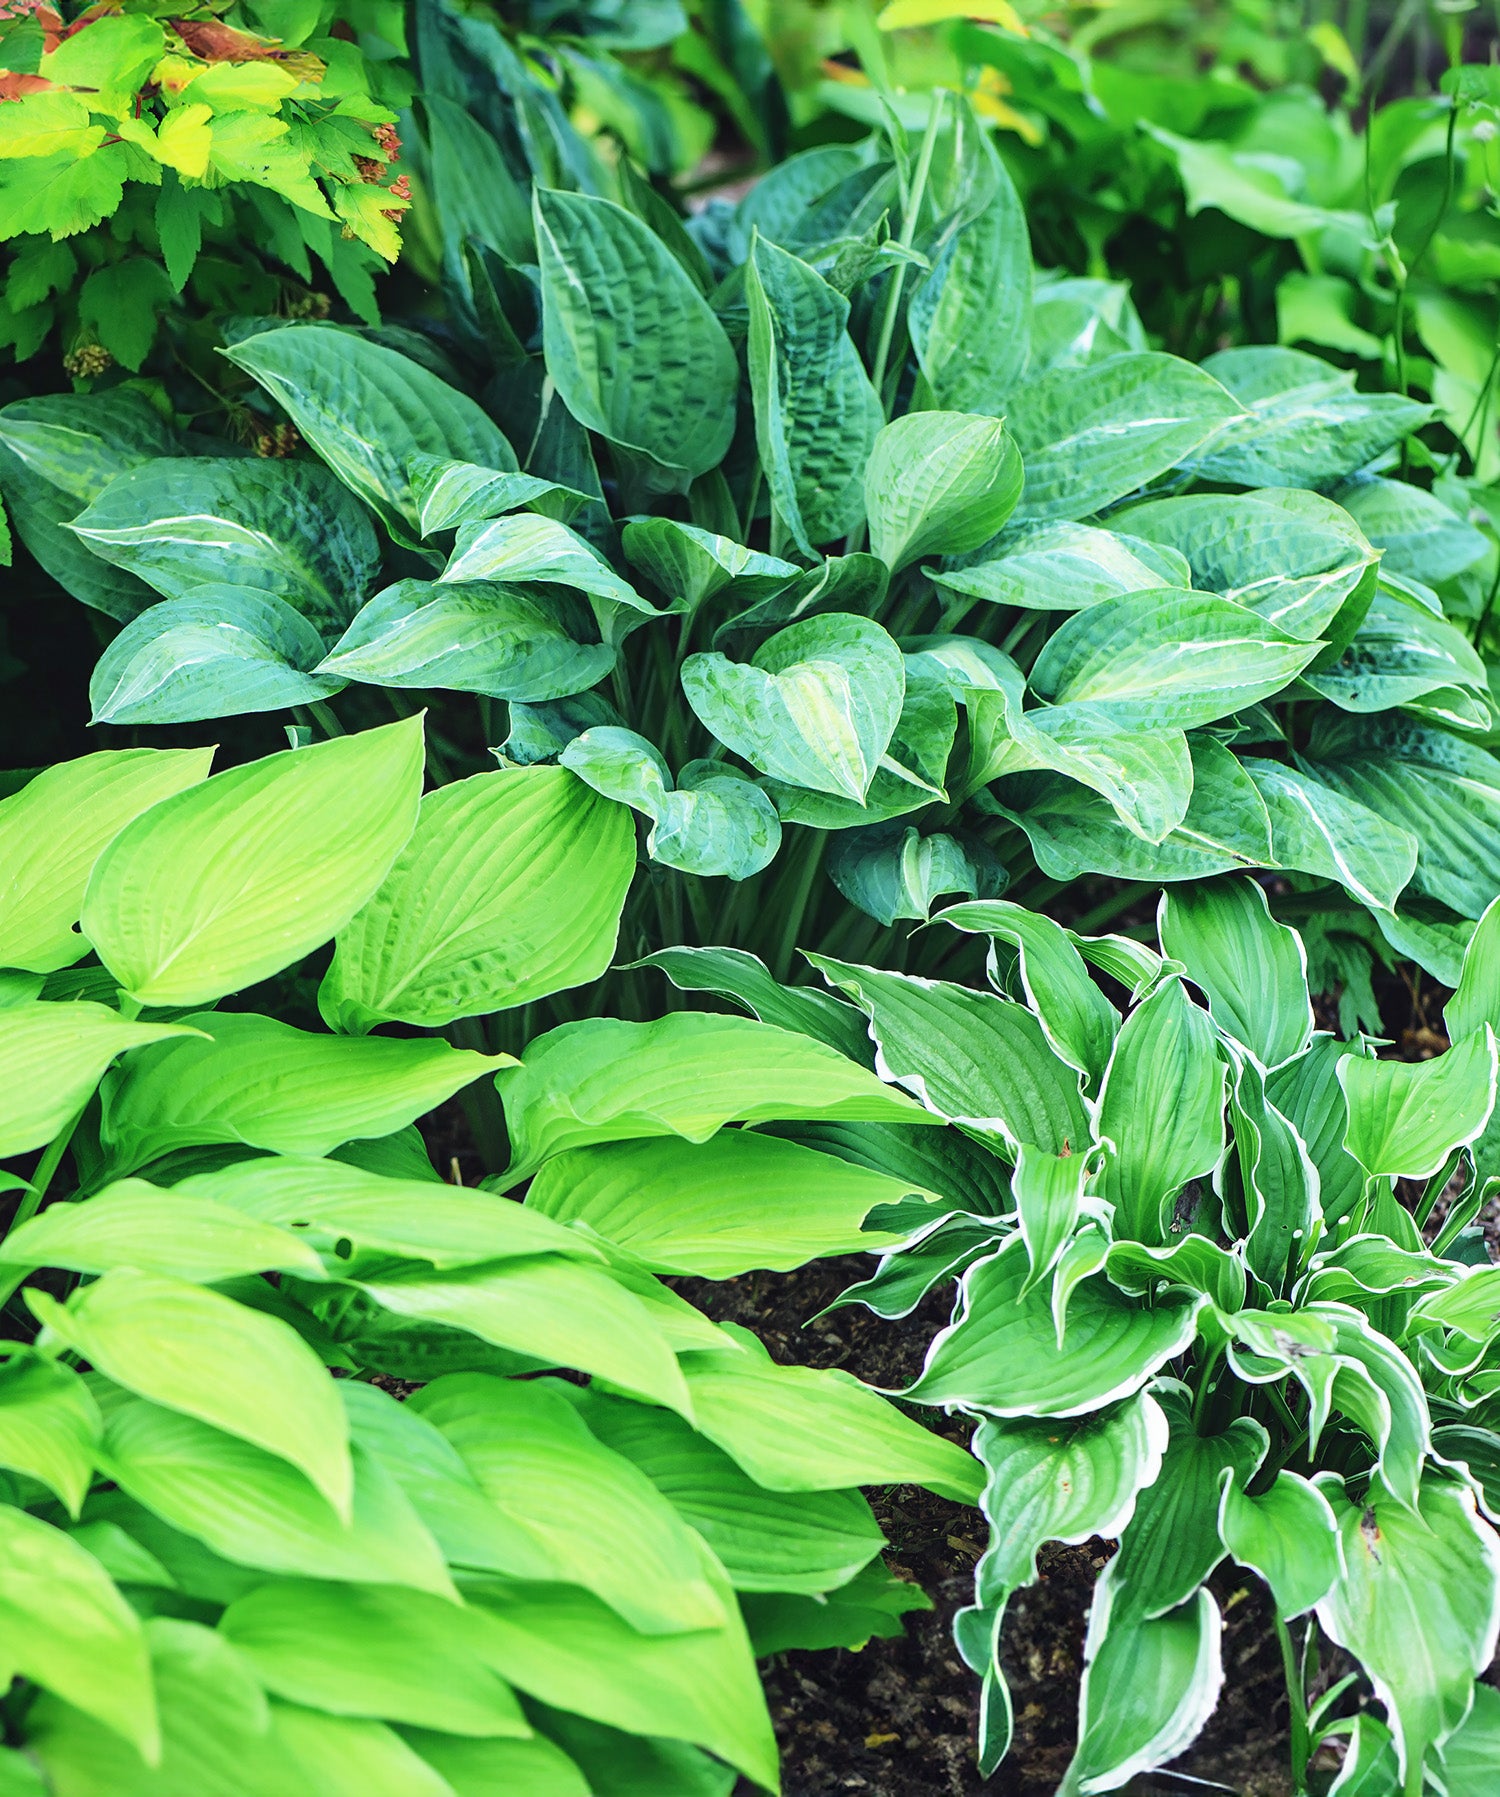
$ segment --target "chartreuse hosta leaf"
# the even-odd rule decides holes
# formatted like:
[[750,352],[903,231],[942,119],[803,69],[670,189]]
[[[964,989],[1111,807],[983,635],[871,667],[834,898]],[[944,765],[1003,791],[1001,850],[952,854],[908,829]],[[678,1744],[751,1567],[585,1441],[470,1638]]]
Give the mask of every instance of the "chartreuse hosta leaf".
[[1301,1052],[1310,1040],[1314,1021],[1308,997],[1305,948],[1296,932],[1272,919],[1263,887],[1244,876],[1229,876],[1212,882],[1176,887],[1163,895],[1158,928],[1164,952],[1183,963],[1191,980],[1207,995],[1215,1021],[1268,1068],[1275,1068]]
[[0,1155],[9,1156],[43,1146],[76,1118],[112,1061],[129,1050],[195,1033],[184,1026],[128,1021],[107,1006],[86,1002],[60,1004],[32,1001],[0,1009],[0,1087],[7,1095],[0,1117]]
[[901,653],[886,631],[871,620],[840,612],[806,620],[777,633],[761,646],[751,663],[735,663],[716,652],[691,656],[682,666],[682,689],[695,713],[721,742],[766,774],[791,784],[841,796],[861,805],[900,721],[906,674]]
[[932,553],[962,554],[981,546],[1001,529],[1021,494],[1021,461],[1001,419],[954,412],[914,412],[887,425],[877,434],[863,480],[872,551],[894,572]]
[[37,1480],[55,1494],[74,1519],[78,1516],[92,1478],[95,1454],[102,1429],[100,1410],[84,1378],[62,1363],[34,1353],[14,1353],[0,1373],[0,1466]]
[[675,609],[691,614],[732,584],[736,598],[749,604],[768,599],[798,579],[802,572],[795,564],[752,550],[729,538],[677,520],[656,517],[631,520],[623,530],[621,540],[626,558],[652,581]]
[[643,1025],[599,1018],[561,1026],[532,1041],[521,1064],[498,1075],[514,1159],[504,1178],[512,1184],[564,1149],[599,1143],[672,1136],[703,1143],[726,1123],[799,1119],[910,1123],[934,1122],[917,1104],[820,1042],[751,1019],[682,1012]]
[[313,624],[287,600],[244,586],[210,583],[148,609],[124,628],[100,657],[89,684],[93,724],[164,724],[290,708],[324,700],[343,687],[343,679],[314,673],[323,659],[326,645]]
[[436,790],[421,800],[415,829],[377,890],[338,933],[333,961],[320,988],[319,1004],[331,1027],[361,1032],[392,1019],[429,1027],[508,1008],[600,977],[613,957],[620,913],[636,865],[630,815],[560,768],[534,767],[479,774]]
[[0,803],[0,965],[46,973],[68,965],[86,955],[89,943],[75,930],[92,865],[111,838],[143,810],[206,778],[211,761],[212,750],[107,750],[47,768]]
[[118,834],[95,864],[83,906],[84,933],[123,988],[144,1005],[187,1005],[210,1001],[283,968],[337,932],[377,888],[415,825],[422,773],[422,724],[414,719],[275,756],[225,772],[156,805]]
[[719,464],[730,444],[738,376],[734,354],[720,323],[689,276],[647,224],[612,202],[579,194],[536,187],[534,209],[542,295],[543,334],[547,371],[575,420],[647,460],[656,481],[671,491]]
[[224,353],[284,407],[301,434],[345,485],[368,504],[397,536],[415,536],[420,528],[418,503],[408,468],[413,457],[424,453],[473,463],[503,471],[516,468],[515,456],[504,436],[475,402],[452,388],[421,365],[391,349],[333,326],[297,325],[242,339]]
[[744,272],[749,314],[749,369],[760,461],[778,520],[804,554],[813,555],[815,546],[855,531],[862,521],[864,472],[883,419],[882,407],[846,327],[850,303],[807,264],[763,237],[754,243]]
[[1026,609],[1067,612],[1083,609],[1117,594],[1175,585],[1187,588],[1194,582],[1184,557],[1125,533],[1061,519],[1054,522],[1017,526],[1004,532],[999,541],[983,554],[959,558],[956,566],[923,569],[939,588],[948,593]]
[[670,769],[657,749],[637,733],[614,726],[598,726],[573,738],[559,758],[561,764],[604,798],[636,809],[652,820],[646,851],[652,860],[700,876],[723,875],[741,881],[770,864],[781,844],[781,825],[774,804],[759,787],[723,761],[689,762],[673,786]]

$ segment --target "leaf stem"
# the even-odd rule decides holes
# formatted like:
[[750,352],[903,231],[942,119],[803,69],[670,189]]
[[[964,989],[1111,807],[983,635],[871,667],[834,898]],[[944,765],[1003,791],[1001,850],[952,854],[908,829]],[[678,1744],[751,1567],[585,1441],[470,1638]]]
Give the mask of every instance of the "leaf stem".
[[44,1202],[52,1181],[82,1119],[85,1107],[81,1107],[69,1123],[54,1137],[42,1154],[30,1182],[30,1189],[23,1195],[6,1233],[12,1232],[35,1215]]
[[1307,1797],[1307,1769],[1310,1756],[1310,1745],[1305,1694],[1297,1655],[1287,1626],[1278,1612],[1275,1618],[1275,1630],[1280,1649],[1289,1702],[1291,1767],[1294,1797]]
[[[946,90],[938,87],[931,95],[929,114],[910,188],[906,201],[898,243],[901,250],[910,251],[913,245],[933,159],[938,129],[946,104]],[[882,396],[904,284],[906,265],[904,259],[892,270],[870,379],[877,394]]]

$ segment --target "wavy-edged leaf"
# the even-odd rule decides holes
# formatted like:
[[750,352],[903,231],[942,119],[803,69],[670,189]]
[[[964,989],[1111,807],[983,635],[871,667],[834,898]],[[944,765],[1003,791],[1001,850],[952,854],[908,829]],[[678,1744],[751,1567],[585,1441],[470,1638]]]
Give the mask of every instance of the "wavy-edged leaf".
[[1344,1140],[1347,1149],[1372,1177],[1426,1178],[1437,1172],[1454,1148],[1468,1144],[1481,1133],[1495,1104],[1496,1056],[1493,1033],[1486,1027],[1474,1031],[1447,1052],[1428,1061],[1413,1063],[1347,1057],[1338,1063],[1338,1075],[1348,1105],[1349,1119]]
[[746,547],[728,537],[669,518],[651,517],[631,520],[622,531],[622,547],[628,560],[643,571],[669,600],[673,608],[692,616],[702,604],[732,586],[735,599],[754,605],[782,591],[804,572],[794,564]]
[[1370,908],[1388,912],[1411,879],[1418,854],[1418,838],[1382,811],[1375,811],[1314,774],[1267,760],[1247,758],[1241,763],[1262,799],[1271,824],[1273,864],[1333,879]]
[[544,500],[571,510],[588,501],[589,495],[533,475],[499,470],[424,452],[413,457],[408,471],[418,509],[419,530],[424,538],[449,529],[499,516],[509,511],[527,509]]
[[1268,1069],[1277,1067],[1309,1046],[1314,1019],[1308,995],[1306,954],[1297,932],[1271,918],[1265,891],[1258,883],[1240,875],[1203,884],[1178,887],[1163,895],[1158,924],[1164,954],[1183,963],[1190,978],[1208,998],[1213,1018]]
[[1281,1469],[1269,1489],[1252,1496],[1225,1471],[1219,1515],[1219,1532],[1225,1548],[1239,1562],[1255,1571],[1268,1584],[1283,1622],[1307,1612],[1324,1599],[1343,1570],[1343,1546],[1334,1512],[1322,1490],[1297,1474]]

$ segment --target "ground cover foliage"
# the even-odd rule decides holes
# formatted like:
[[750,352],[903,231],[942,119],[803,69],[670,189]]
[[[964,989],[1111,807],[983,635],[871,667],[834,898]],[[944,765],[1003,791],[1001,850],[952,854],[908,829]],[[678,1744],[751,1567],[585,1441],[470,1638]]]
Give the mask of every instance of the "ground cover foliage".
[[[1022,24],[929,23],[941,6],[841,14],[858,54],[799,89],[734,7],[514,14],[427,0],[417,6],[11,9],[0,121],[14,379],[0,412],[0,494],[49,605],[87,607],[99,649],[81,666],[101,751],[0,779],[0,1154],[9,1188],[0,1420],[11,1690],[0,1792],[711,1794],[777,1777],[754,1657],[893,1634],[922,1595],[886,1570],[863,1486],[911,1483],[981,1507],[993,1534],[956,1639],[980,1686],[979,1764],[993,1771],[1012,1739],[1000,1631],[1047,1541],[1120,1540],[1094,1597],[1069,1794],[1116,1789],[1184,1751],[1219,1697],[1221,1616],[1206,1582],[1227,1557],[1269,1588],[1287,1681],[1295,1789],[1479,1797],[1500,1748],[1488,1667],[1500,1612],[1496,1285],[1476,1219],[1496,1190],[1500,789],[1491,669],[1496,650],[1492,72],[1470,67],[1379,114],[1361,176],[1349,114],[1307,94],[1138,73]],[[846,1296],[895,1326],[955,1280],[955,1313],[902,1394],[771,1362],[750,1331],[713,1322],[664,1280],[723,1280],[864,1248],[882,1258]],[[1384,1059],[1372,974],[1399,963],[1450,988],[1444,1053],[1419,1065]],[[686,209],[672,181],[732,130],[765,173],[747,192]],[[485,1169],[482,1191],[443,1183],[415,1125],[456,1103]],[[1142,217],[1181,252],[1167,281],[1127,280]],[[973,1457],[913,1420],[927,1405],[974,1423]]]

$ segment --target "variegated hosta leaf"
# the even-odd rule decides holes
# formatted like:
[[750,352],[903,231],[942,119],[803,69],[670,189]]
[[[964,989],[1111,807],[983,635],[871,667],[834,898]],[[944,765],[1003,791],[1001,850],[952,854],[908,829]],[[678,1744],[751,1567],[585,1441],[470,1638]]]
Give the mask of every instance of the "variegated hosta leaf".
[[931,553],[961,554],[979,547],[1000,531],[1020,495],[1022,474],[1019,456],[1000,419],[953,412],[917,412],[886,425],[876,437],[865,472],[864,489],[872,550],[894,573]]
[[731,539],[667,517],[632,520],[621,533],[625,556],[648,577],[669,600],[673,609],[692,614],[705,602],[732,586],[735,598],[749,605],[768,599],[798,579],[804,572],[793,563],[750,549]]
[[944,567],[923,569],[943,592],[1025,609],[1066,612],[1082,609],[1118,594],[1175,585],[1187,588],[1193,584],[1191,572],[1182,554],[1124,532],[1065,520],[1012,527],[988,550],[950,560]]
[[413,456],[408,471],[417,508],[419,531],[424,538],[445,530],[489,519],[546,502],[561,508],[566,516],[588,500],[588,495],[557,483],[527,474],[508,472],[426,453]]

